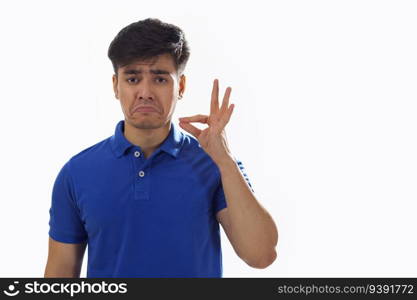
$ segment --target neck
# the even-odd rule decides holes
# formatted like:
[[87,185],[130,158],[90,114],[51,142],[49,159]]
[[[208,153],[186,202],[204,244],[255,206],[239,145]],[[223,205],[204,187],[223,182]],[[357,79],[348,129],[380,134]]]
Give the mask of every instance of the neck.
[[153,152],[153,151],[157,149],[167,137],[171,128],[171,122],[168,122],[165,126],[155,129],[139,129],[135,127],[130,125],[129,123],[125,121],[124,135],[128,141],[135,145],[140,147],[143,151],[146,158],[148,158]]

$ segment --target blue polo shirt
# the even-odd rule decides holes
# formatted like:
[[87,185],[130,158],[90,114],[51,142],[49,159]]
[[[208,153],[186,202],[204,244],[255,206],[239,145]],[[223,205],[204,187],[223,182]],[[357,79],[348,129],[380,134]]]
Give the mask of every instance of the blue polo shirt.
[[[124,136],[124,120],[118,122],[114,135],[90,147],[71,157],[63,166],[57,176],[53,186],[49,226],[49,236],[54,240],[65,243],[88,243],[88,256],[87,277],[222,277],[222,261],[219,224],[216,218],[216,213],[227,206],[222,186],[218,167],[200,146],[197,139],[181,130],[173,122],[166,140],[146,159],[141,148],[130,143]],[[236,160],[241,171],[250,186],[249,180],[240,161]]]

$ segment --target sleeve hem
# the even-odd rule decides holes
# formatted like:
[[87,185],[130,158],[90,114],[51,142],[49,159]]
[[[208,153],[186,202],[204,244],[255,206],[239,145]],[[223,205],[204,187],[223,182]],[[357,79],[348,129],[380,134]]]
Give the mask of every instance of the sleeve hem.
[[51,229],[49,231],[49,236],[56,241],[64,243],[69,243],[74,244],[83,243],[87,242],[87,239],[73,236],[66,235],[62,233],[59,233]]
[[215,209],[214,213],[215,215],[220,211],[225,208],[227,208],[227,204],[226,203],[223,205],[221,205]]

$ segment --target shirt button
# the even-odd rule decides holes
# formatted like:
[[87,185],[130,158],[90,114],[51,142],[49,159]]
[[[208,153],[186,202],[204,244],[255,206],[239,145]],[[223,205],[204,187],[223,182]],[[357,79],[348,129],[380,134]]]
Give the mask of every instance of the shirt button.
[[144,171],[140,171],[139,174],[140,177],[144,177],[145,175]]
[[140,152],[139,151],[135,151],[134,153],[135,157],[139,157],[140,156]]

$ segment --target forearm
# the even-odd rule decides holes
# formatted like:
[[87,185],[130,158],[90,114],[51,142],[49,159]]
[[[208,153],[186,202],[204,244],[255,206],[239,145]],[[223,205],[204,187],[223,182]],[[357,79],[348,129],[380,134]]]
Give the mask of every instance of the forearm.
[[278,233],[277,228],[271,216],[260,204],[255,197],[239,169],[239,165],[231,158],[224,160],[218,164],[221,175],[222,184],[226,199],[228,213],[234,245],[237,254],[250,265],[269,265],[275,259],[276,255],[275,249],[278,239]]

